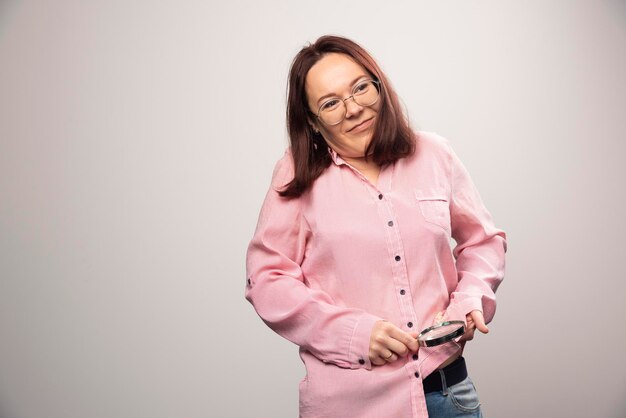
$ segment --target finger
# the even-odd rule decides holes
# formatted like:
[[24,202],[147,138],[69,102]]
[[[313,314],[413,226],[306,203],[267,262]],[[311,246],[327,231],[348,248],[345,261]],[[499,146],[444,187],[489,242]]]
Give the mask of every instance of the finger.
[[474,329],[476,326],[471,315],[472,314],[467,314],[466,317],[466,330],[469,329]]
[[391,363],[392,362],[398,359],[398,356],[392,351],[388,350],[384,350],[380,357],[383,361]]
[[399,355],[405,355],[408,351],[406,345],[391,337],[390,334],[396,335],[401,334],[406,334],[396,326],[390,323],[382,325],[379,331],[373,334],[372,335],[370,350],[370,358],[373,364],[380,365],[397,360]]
[[471,341],[474,337],[475,328],[468,328],[461,338],[460,338],[458,342]]
[[489,332],[489,330],[485,323],[483,314],[482,312],[478,310],[473,310],[475,311],[470,312],[470,314],[477,329],[480,331],[485,334]]
[[[419,345],[417,339],[410,334],[401,330],[400,328],[395,327],[389,330],[389,337],[405,346],[410,350],[414,352],[418,351]],[[405,350],[395,351],[402,355],[406,354]],[[388,342],[388,346],[392,344],[397,347],[397,345],[392,342]]]
[[[405,344],[399,341],[392,338],[388,339],[386,348],[401,357],[407,356],[412,350]],[[417,340],[414,340],[416,345],[417,345]]]
[[[418,351],[420,347],[420,343],[418,339],[419,331],[415,331],[417,332],[412,332],[408,334],[411,336],[411,344],[408,345],[408,347],[412,352],[416,352]],[[412,342],[415,341],[415,343]]]
[[470,340],[472,340],[474,336],[474,334],[476,327],[474,322],[470,314],[467,314],[466,319],[467,327],[466,325],[465,331],[463,335],[458,341],[458,342],[462,342]]
[[398,358],[395,352],[387,348],[385,344],[378,344],[376,348],[370,350],[370,358],[373,364],[382,365],[388,362],[394,361]]
[[371,359],[371,363],[375,365],[380,366],[386,364],[386,361],[380,358],[380,356],[377,356],[373,359]]

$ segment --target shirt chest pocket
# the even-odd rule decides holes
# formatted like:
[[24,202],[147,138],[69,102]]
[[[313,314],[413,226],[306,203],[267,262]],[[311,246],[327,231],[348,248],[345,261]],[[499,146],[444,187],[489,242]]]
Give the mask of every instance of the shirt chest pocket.
[[430,188],[421,188],[414,191],[419,209],[425,221],[438,226],[450,233],[450,222],[449,199],[445,189],[440,187],[432,187]]

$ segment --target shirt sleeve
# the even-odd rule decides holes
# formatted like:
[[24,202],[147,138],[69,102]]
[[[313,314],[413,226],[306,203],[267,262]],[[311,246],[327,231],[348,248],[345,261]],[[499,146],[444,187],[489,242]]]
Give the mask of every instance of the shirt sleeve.
[[492,321],[496,308],[495,292],[503,279],[505,270],[505,255],[507,248],[506,235],[504,231],[495,227],[492,217],[486,208],[467,170],[450,145],[448,140],[444,139],[449,159],[451,192],[450,206],[451,232],[456,244],[453,250],[458,277],[457,287],[451,294],[450,304],[447,310],[448,318],[465,320],[466,315],[473,310],[482,310],[486,324]]
[[249,244],[246,257],[247,278],[245,292],[245,297],[254,307],[258,315],[276,333],[310,352],[323,361],[344,368],[364,368],[370,370],[372,366],[369,356],[369,344],[371,332],[375,322],[384,319],[359,309],[337,306],[329,294],[321,290],[308,287],[300,265],[306,254],[307,241],[311,232],[301,210],[302,198],[285,199],[276,191],[293,178],[293,161],[288,150],[280,161],[276,164],[272,178],[272,183],[263,203],[254,235]]

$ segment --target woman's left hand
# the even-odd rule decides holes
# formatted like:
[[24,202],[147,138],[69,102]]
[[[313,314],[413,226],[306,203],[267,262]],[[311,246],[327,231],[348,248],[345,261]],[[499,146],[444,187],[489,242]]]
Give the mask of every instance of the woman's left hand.
[[474,333],[477,328],[480,331],[485,334],[489,332],[488,328],[485,324],[484,317],[482,311],[478,310],[474,310],[467,314],[466,317],[467,327],[465,332],[458,341],[460,343],[474,339]]

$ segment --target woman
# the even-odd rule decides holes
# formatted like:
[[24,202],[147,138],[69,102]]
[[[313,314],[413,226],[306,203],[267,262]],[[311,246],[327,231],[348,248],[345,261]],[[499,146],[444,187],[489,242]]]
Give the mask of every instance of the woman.
[[[297,53],[289,73],[287,118],[290,146],[277,164],[247,254],[247,279],[245,296],[266,324],[277,333],[296,344],[307,372],[299,387],[301,417],[348,417],[371,418],[481,416],[478,399],[461,354],[466,341],[472,339],[475,328],[485,333],[495,311],[495,291],[503,278],[507,235],[496,228],[469,175],[447,140],[435,133],[412,130],[391,85],[372,57],[352,40],[335,36],[323,36]],[[434,347],[417,347],[418,331],[443,320],[464,320],[467,326],[463,338]],[[452,237],[457,242],[453,250],[449,244]]]

